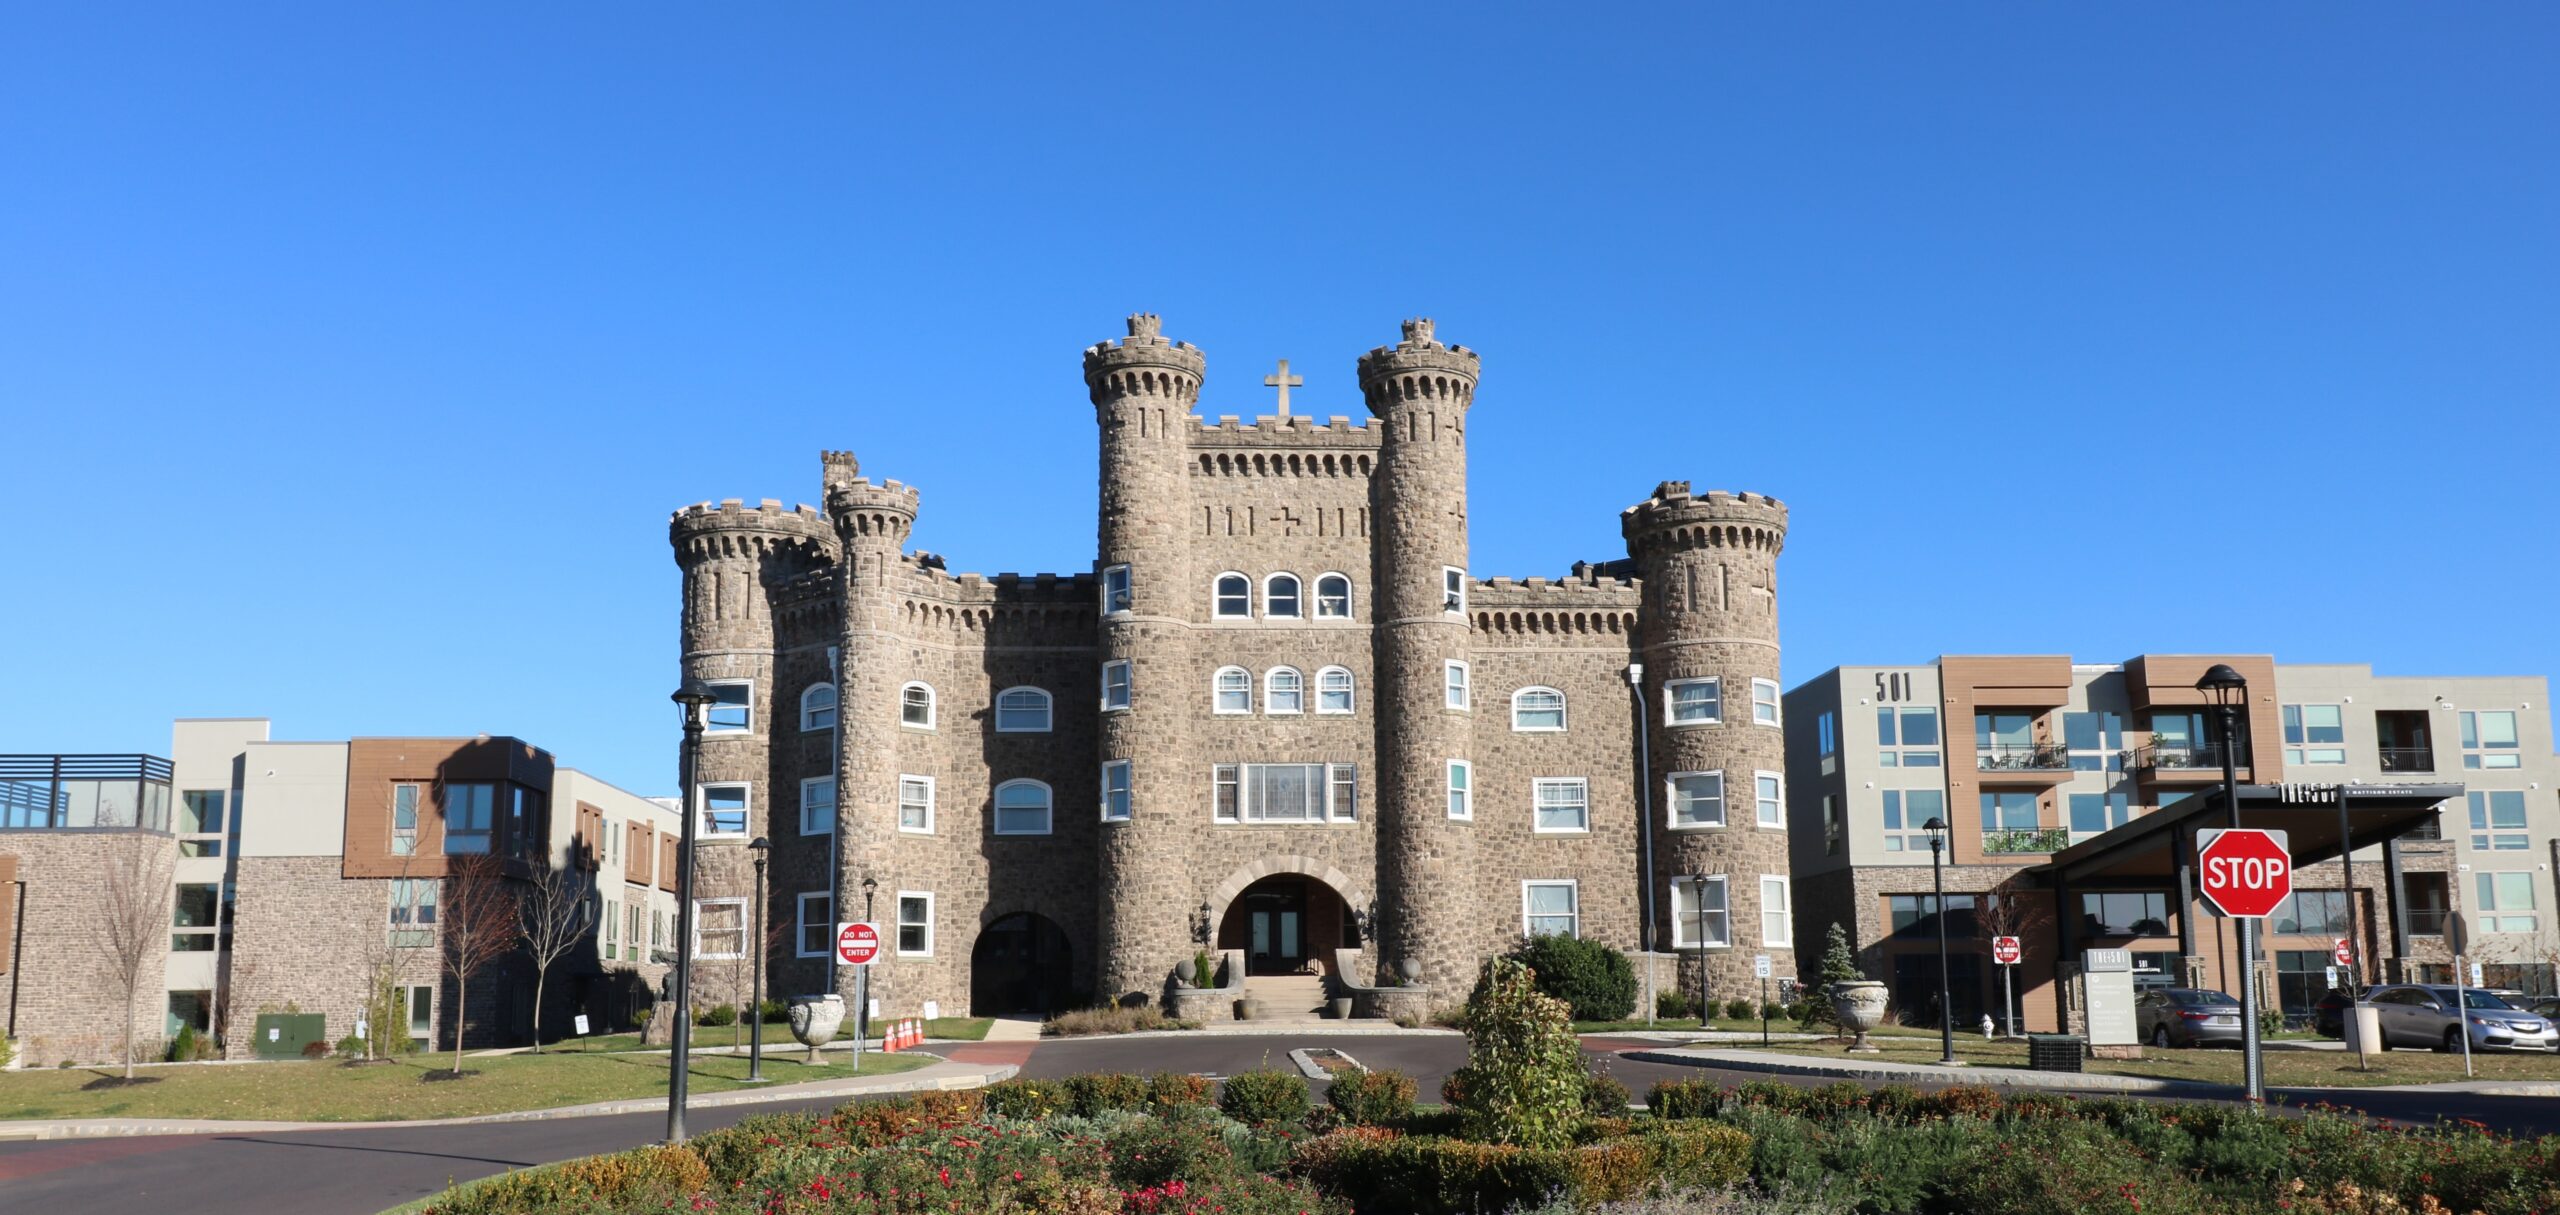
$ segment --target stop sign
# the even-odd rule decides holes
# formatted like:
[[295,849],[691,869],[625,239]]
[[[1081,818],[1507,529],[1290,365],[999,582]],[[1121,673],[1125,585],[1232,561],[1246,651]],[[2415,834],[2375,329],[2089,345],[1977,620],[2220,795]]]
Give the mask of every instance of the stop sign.
[[850,966],[864,966],[872,963],[879,953],[880,942],[876,927],[868,922],[850,922],[839,925],[836,941],[836,955],[842,964]]
[[2015,965],[2021,960],[2022,952],[2019,938],[2012,936],[2002,936],[1993,938],[1992,947],[1992,954],[1996,963],[2002,965]]
[[2282,833],[2251,829],[2200,831],[2197,861],[2200,872],[2199,892],[2223,915],[2238,918],[2262,918],[2270,914],[2292,892],[2290,856]]

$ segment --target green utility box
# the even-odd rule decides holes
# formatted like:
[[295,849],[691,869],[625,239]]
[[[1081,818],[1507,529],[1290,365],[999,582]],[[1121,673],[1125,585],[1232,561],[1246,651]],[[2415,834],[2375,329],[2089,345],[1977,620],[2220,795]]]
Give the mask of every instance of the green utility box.
[[303,1057],[308,1043],[328,1044],[324,1017],[319,1014],[292,1014],[276,1013],[257,1015],[254,1031],[254,1053],[260,1059],[295,1059]]

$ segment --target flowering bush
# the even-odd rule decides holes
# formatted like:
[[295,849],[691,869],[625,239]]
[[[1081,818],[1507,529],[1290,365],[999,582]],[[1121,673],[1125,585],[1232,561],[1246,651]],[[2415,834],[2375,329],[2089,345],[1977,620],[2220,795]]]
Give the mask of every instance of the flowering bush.
[[1417,1089],[1416,1081],[1411,1077],[1395,1071],[1372,1071],[1339,1077],[1333,1082],[1327,1094],[1327,1102],[1344,1124],[1352,1126],[1375,1126],[1399,1122],[1413,1114]]
[[1310,1110],[1308,1090],[1304,1079],[1293,1073],[1266,1068],[1237,1074],[1226,1079],[1219,1098],[1219,1108],[1230,1117],[1249,1125],[1260,1126],[1302,1122]]

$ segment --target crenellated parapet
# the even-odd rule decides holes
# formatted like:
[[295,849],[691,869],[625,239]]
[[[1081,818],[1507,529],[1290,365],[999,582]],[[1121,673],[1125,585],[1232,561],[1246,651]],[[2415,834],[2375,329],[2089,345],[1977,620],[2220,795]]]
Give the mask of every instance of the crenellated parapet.
[[778,553],[795,553],[821,561],[831,561],[838,551],[835,535],[819,512],[805,504],[787,509],[777,500],[765,499],[757,507],[747,507],[740,499],[727,499],[715,505],[707,501],[672,512],[669,537],[680,566],[702,561],[759,558]]
[[1721,548],[1759,550],[1773,558],[1783,547],[1788,525],[1788,510],[1782,502],[1761,494],[1714,491],[1694,495],[1687,481],[1660,482],[1652,496],[1622,512],[1622,531],[1632,554],[1641,560],[1666,550]]
[[1128,337],[1102,342],[1086,349],[1083,356],[1084,373],[1093,402],[1102,407],[1117,399],[1138,396],[1167,398],[1187,410],[1197,401],[1206,361],[1201,351],[1190,343],[1170,341],[1162,337],[1160,320],[1155,314],[1141,313],[1128,317]]
[[1538,577],[1523,579],[1496,577],[1471,583],[1467,601],[1472,624],[1481,636],[1480,644],[1498,646],[1526,641],[1572,645],[1600,638],[1613,638],[1623,645],[1638,632],[1642,591],[1629,580],[1554,580]]
[[919,492],[894,479],[876,483],[858,476],[828,486],[827,509],[839,538],[846,545],[867,542],[901,549],[910,535],[919,509]]
[[1419,401],[1445,402],[1461,406],[1471,403],[1479,373],[1479,355],[1463,346],[1442,345],[1436,338],[1432,320],[1426,318],[1403,321],[1403,339],[1393,346],[1377,347],[1357,359],[1357,374],[1366,401],[1374,414],[1382,416],[1401,405]]
[[900,635],[960,648],[994,647],[1090,648],[1093,644],[1098,610],[1095,578],[1088,574],[951,574],[941,569],[918,566],[902,588]]

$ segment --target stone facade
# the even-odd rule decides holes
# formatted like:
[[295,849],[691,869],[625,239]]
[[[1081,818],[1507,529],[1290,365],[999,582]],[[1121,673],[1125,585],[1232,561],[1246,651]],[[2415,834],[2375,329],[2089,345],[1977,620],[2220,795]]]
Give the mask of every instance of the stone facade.
[[[122,1060],[125,1047],[121,1010],[127,995],[116,979],[113,956],[102,941],[102,892],[112,869],[135,865],[130,871],[157,875],[164,884],[175,863],[176,839],[165,832],[125,828],[0,830],[0,856],[14,857],[18,889],[9,892],[19,912],[0,987],[0,1033],[15,1040],[14,1066],[31,1068]],[[153,1062],[162,1056],[168,933],[153,933],[154,946],[130,1001],[136,1061]],[[160,906],[165,917],[166,885],[161,886]]]
[[[1480,361],[1418,320],[1355,366],[1368,418],[1199,416],[1207,357],[1144,315],[1083,357],[1099,435],[1098,534],[1090,571],[1067,575],[955,575],[908,544],[922,505],[916,488],[864,477],[850,452],[823,455],[824,510],[731,500],[677,511],[670,536],[684,578],[680,670],[747,700],[703,739],[698,783],[751,787],[749,828],[704,841],[695,895],[716,900],[749,892],[740,844],[758,834],[773,841],[770,915],[791,928],[772,953],[773,991],[852,989],[851,976],[798,949],[800,896],[835,891],[842,919],[860,918],[866,882],[889,950],[870,978],[884,1013],[1009,1009],[1034,965],[1040,1002],[1163,999],[1175,971],[1208,945],[1330,970],[1337,947],[1382,972],[1410,960],[1430,989],[1464,992],[1479,961],[1522,937],[1528,883],[1571,883],[1574,931],[1635,949],[1650,905],[1657,943],[1667,940],[1673,875],[1722,874],[1731,893],[1729,942],[1702,952],[1721,982],[1747,978],[1758,951],[1795,973],[1784,909],[1763,918],[1761,878],[1788,874],[1783,823],[1758,824],[1752,774],[1781,771],[1775,571],[1787,514],[1775,500],[1663,485],[1621,519],[1628,554],[1557,579],[1478,579],[1468,572],[1466,444]],[[1722,825],[1670,829],[1670,774],[1727,772]],[[1722,718],[1672,726],[1666,680],[1721,678]],[[1244,908],[1270,897],[1308,898],[1304,915],[1256,951]],[[1049,794],[1046,833],[998,832],[998,801],[1039,787]],[[1562,694],[1562,729],[1514,729],[1513,697],[1527,688]],[[1046,694],[1046,730],[999,728],[998,698],[1016,688]],[[803,815],[804,782],[835,778],[833,836]],[[1580,825],[1561,783],[1542,831],[1534,794],[1540,781],[1582,783]],[[1220,712],[1220,672],[1246,673],[1245,712]],[[1472,814],[1451,814],[1451,764],[1466,763]],[[812,687],[833,682],[840,715],[804,713]],[[1637,707],[1650,715],[1651,765],[1640,773]],[[930,897],[929,937],[896,921]],[[1754,722],[1752,680],[1767,680],[1768,717]],[[1451,664],[1463,664],[1465,699],[1452,703]],[[1349,679],[1349,710],[1323,693]],[[929,828],[913,795],[931,782]]]

